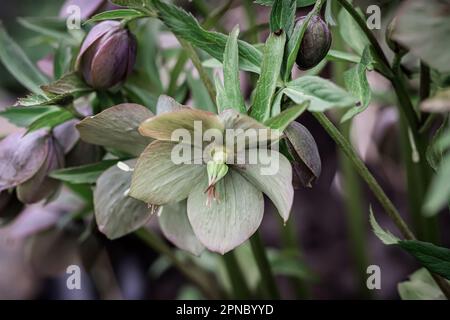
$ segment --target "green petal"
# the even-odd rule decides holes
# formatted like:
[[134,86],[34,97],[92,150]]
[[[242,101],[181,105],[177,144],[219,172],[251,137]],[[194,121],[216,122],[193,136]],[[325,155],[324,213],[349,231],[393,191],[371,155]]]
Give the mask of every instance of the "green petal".
[[249,238],[258,228],[262,220],[264,208],[264,202],[262,193],[242,177],[238,172],[231,170],[229,174],[223,179],[216,184],[216,192],[218,196],[218,200],[211,200],[209,206],[207,206],[207,194],[204,192],[207,187],[207,181],[205,178],[201,184],[196,184],[192,192],[189,196],[187,204],[188,217],[195,234],[198,238],[209,250],[223,254],[233,249],[241,244]]
[[163,207],[161,215],[159,218],[159,223],[164,236],[180,249],[187,251],[197,256],[198,256],[203,252],[204,248],[195,235],[189,222],[187,215],[187,200],[182,201],[177,203],[166,205]]
[[[95,216],[100,231],[106,235],[110,239],[114,239],[119,238],[138,229],[144,225],[159,208],[155,206],[148,207],[147,204],[132,198],[128,196],[128,191],[130,187],[132,173],[121,169],[117,166],[113,166],[104,172],[98,179],[94,193]],[[129,167],[133,167],[136,163],[135,159],[125,162]]]
[[[223,126],[216,115],[212,113],[196,109],[188,108],[184,108],[177,111],[165,113],[149,119],[143,123],[139,128],[140,133],[144,136],[151,137],[158,140],[171,141],[178,141],[178,138],[172,138],[172,133],[178,129],[184,129],[189,132],[191,139],[194,139],[194,134],[197,133],[202,137],[201,131],[204,132],[209,129],[217,129],[223,132]],[[197,121],[198,125],[195,126]]]
[[[258,189],[267,195],[275,205],[284,221],[288,220],[293,201],[294,193],[292,182],[292,168],[290,163],[287,158],[280,153],[272,150],[269,154],[262,153],[256,154],[258,150],[253,149],[248,151],[248,155],[256,159],[256,155],[258,155],[258,164],[247,164],[242,167],[235,167],[242,175]],[[278,156],[279,164],[275,174],[262,175],[261,170],[266,166],[262,164],[271,161],[275,164]]]
[[130,104],[126,103],[111,107],[94,116],[86,118],[77,125],[81,138],[85,141],[92,144],[99,145],[116,149],[126,152],[132,155],[139,155],[148,145],[152,140],[146,137],[141,136],[137,130],[140,124],[147,119],[153,116],[153,113],[145,107],[135,104]]
[[[203,177],[206,177],[206,169],[204,165],[198,164],[175,164],[171,157],[172,151],[176,145],[172,143],[160,141],[155,141],[147,147],[138,160],[133,176],[131,185],[130,196],[145,202],[160,205],[177,202],[187,198],[193,186],[199,183]],[[195,149],[188,146],[191,150]]]

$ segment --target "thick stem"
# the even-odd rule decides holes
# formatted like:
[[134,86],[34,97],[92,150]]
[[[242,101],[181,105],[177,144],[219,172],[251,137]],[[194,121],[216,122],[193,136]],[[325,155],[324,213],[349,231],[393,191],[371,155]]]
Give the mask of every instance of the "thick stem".
[[227,272],[232,288],[233,298],[240,299],[247,299],[251,298],[251,293],[246,281],[244,277],[235,255],[233,251],[231,251],[224,255],[223,258],[224,262]]
[[267,293],[271,299],[280,299],[280,296],[273,273],[265,250],[260,236],[258,230],[250,239],[251,246],[260,274],[262,285],[264,289]]
[[190,266],[187,265],[180,260],[164,242],[151,232],[145,228],[141,228],[135,232],[138,237],[150,247],[157,252],[167,257],[172,264],[188,279],[195,285],[196,285],[203,294],[207,297],[211,299],[216,299],[220,298],[219,292],[211,283],[207,277],[207,275],[203,273],[196,272],[196,270]]
[[363,162],[359,157],[351,145],[328,118],[324,113],[316,112],[318,113],[312,113],[322,126],[333,139],[353,164],[356,170],[372,191],[386,212],[391,218],[404,237],[409,240],[415,239],[413,234],[391,201]]

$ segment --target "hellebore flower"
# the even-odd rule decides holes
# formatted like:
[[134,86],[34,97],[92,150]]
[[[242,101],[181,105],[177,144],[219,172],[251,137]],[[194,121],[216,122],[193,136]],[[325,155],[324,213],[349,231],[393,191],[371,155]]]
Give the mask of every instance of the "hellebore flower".
[[42,129],[24,135],[26,130],[20,130],[9,135],[0,142],[0,192],[15,187],[18,199],[24,203],[36,203],[53,195],[60,185],[58,181],[48,177],[49,172],[62,167],[64,163],[64,155],[62,150],[57,141],[51,136],[47,130]]
[[[332,36],[327,24],[321,17],[316,15],[311,18],[304,34],[296,60],[298,67],[302,70],[308,70],[318,65],[326,56],[332,44]],[[303,24],[307,16],[302,16],[296,22],[296,26]]]
[[[281,137],[276,131],[271,131],[250,117],[228,109],[219,115],[180,105],[170,97],[162,96],[158,100],[156,117],[144,107],[133,104],[124,104],[112,107],[93,117],[86,118],[77,125],[81,137],[84,141],[127,152],[140,158],[119,164],[104,172],[98,180],[94,200],[96,220],[101,230],[112,240],[140,228],[154,213],[158,213],[161,230],[170,241],[180,248],[197,255],[207,248],[212,251],[223,253],[228,252],[248,239],[258,228],[262,220],[264,208],[263,192],[273,201],[284,221],[288,219],[293,200],[292,169],[288,160],[275,150],[268,150],[259,157],[259,146],[266,142],[270,145]],[[177,128],[193,137],[200,132],[195,124],[199,120],[203,126],[202,130],[210,129],[221,136],[228,128],[240,133],[233,137],[248,137],[251,130],[265,130],[263,135],[259,135],[256,142],[251,139],[237,145],[225,135],[225,143],[197,141],[178,143]],[[275,158],[279,161],[275,171],[266,175],[261,174]],[[195,163],[175,163],[173,153]],[[259,160],[249,163],[243,160],[251,158]]]
[[103,21],[92,28],[86,37],[82,45],[76,61],[76,69],[82,72],[84,80],[88,84],[95,89],[107,89],[116,85],[125,80],[132,71],[135,63],[137,51],[137,43],[134,35],[117,21]]
[[[230,109],[226,110],[218,115],[196,109],[183,108],[180,110],[159,115],[145,121],[139,128],[141,134],[157,140],[151,143],[140,156],[134,170],[129,195],[144,202],[163,206],[173,204],[187,199],[187,218],[196,237],[207,249],[223,254],[233,249],[248,239],[258,228],[262,220],[264,208],[263,192],[272,200],[284,220],[288,219],[293,199],[292,176],[292,169],[288,160],[275,150],[261,149],[261,145],[268,141],[269,146],[280,138],[279,134],[247,116]],[[179,137],[177,130],[184,129],[192,138],[199,134],[196,122],[201,123],[203,132],[209,129],[217,133],[213,142],[205,145],[205,141],[178,141]],[[190,159],[183,163],[177,163],[173,156],[183,152],[183,156],[192,151]],[[277,161],[276,166],[272,172],[264,174],[264,169],[272,160]],[[257,138],[246,140],[250,136],[250,132],[258,132]],[[224,142],[218,142],[218,136],[225,137]],[[244,138],[246,144],[239,144],[239,138]],[[164,208],[160,218],[164,218],[166,214]],[[231,141],[229,133],[235,134]]]

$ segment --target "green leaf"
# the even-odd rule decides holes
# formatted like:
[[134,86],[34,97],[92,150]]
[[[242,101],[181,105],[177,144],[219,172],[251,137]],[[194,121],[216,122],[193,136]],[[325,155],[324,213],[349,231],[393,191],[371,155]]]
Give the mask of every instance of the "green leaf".
[[443,72],[450,72],[450,55],[442,53],[450,52],[450,20],[447,13],[450,9],[450,3],[447,1],[433,0],[417,0],[413,1],[404,1],[399,10],[396,27],[394,31],[393,38],[400,43],[408,48],[417,57],[423,60],[433,68]]
[[64,74],[68,73],[71,66],[71,62],[73,57],[72,47],[63,43],[61,43],[56,50],[55,53],[53,67],[54,65],[54,75],[55,79],[59,79],[63,77]]
[[119,160],[104,160],[97,163],[74,167],[67,168],[53,171],[50,175],[52,178],[73,184],[94,184],[102,173],[110,167],[115,165]]
[[[315,3],[317,1],[315,0],[297,0],[296,3],[297,3],[297,7],[304,7],[309,6]],[[276,0],[255,0],[255,3],[258,4],[266,6],[273,6],[273,5]]]
[[138,131],[139,125],[147,119],[153,116],[153,113],[143,106],[125,103],[111,107],[94,116],[85,118],[84,120],[77,124],[77,128],[80,133],[81,139],[89,143],[117,149],[128,153],[132,155],[138,155],[151,143],[152,139],[140,135]]
[[396,244],[401,240],[398,238],[388,231],[386,231],[381,228],[376,220],[372,210],[372,208],[370,208],[370,223],[375,234],[384,244],[389,245]]
[[42,90],[43,90],[47,93],[59,96],[72,96],[76,98],[85,93],[93,91],[82,79],[79,74],[75,72],[71,72],[62,76],[62,77],[54,82],[46,85],[41,86]]
[[361,60],[360,56],[350,53],[342,51],[334,50],[330,50],[327,54],[327,60],[332,61],[343,62],[356,63],[356,64],[360,62]]
[[159,218],[159,223],[164,236],[180,249],[187,251],[197,256],[198,256],[203,252],[205,248],[198,240],[193,231],[187,216],[187,201],[184,200],[176,203],[165,205],[162,210],[161,214]]
[[258,228],[262,220],[264,208],[264,201],[262,193],[237,172],[231,169],[228,174],[216,184],[215,188],[218,199],[209,199],[205,191],[208,186],[208,182],[205,177],[202,183],[192,184],[192,191],[189,195],[187,205],[188,217],[195,234],[202,244],[210,250],[222,254],[232,250],[247,240]]
[[130,20],[140,18],[148,16],[147,15],[140,11],[133,9],[117,9],[115,10],[102,12],[93,16],[93,17],[86,21],[85,24],[93,22],[96,22],[106,20],[110,20],[123,19]]
[[295,177],[298,178],[302,186],[307,187],[312,187],[312,183],[320,176],[322,167],[321,160],[317,145],[313,137],[306,127],[297,122],[292,122],[284,132],[287,138],[286,144],[289,152],[293,159],[292,163],[293,165]]
[[43,128],[51,129],[69,120],[74,118],[74,116],[69,110],[59,108],[55,108],[47,112],[39,117],[31,123],[28,127],[27,133]]
[[110,0],[112,3],[117,5],[120,6],[135,8],[147,8],[151,7],[150,4],[150,0]]
[[402,300],[446,300],[446,298],[432,277],[429,271],[424,268],[421,268],[410,275],[409,280],[402,282],[398,284],[398,291],[400,296]]
[[356,99],[346,91],[327,80],[314,76],[304,76],[290,82],[287,85],[284,93],[296,103],[299,104],[309,100],[310,104],[308,110],[312,112],[322,112],[332,108],[344,108],[354,106],[356,103]]
[[251,111],[251,116],[258,121],[263,122],[270,118],[273,96],[275,92],[280,73],[283,58],[286,39],[286,33],[281,31],[281,34],[271,33],[266,43],[261,68],[261,73],[255,89],[254,99]]
[[340,122],[344,122],[352,118],[358,114],[366,110],[370,103],[372,94],[371,89],[368,82],[366,72],[373,66],[374,60],[371,54],[370,45],[364,49],[361,59],[360,63],[348,70],[344,74],[344,79],[347,90],[356,98],[359,100],[359,105],[352,108],[347,111],[342,118]]
[[6,118],[11,123],[17,126],[22,127],[26,127],[28,126],[43,115],[58,108],[54,106],[44,106],[42,107],[10,107],[4,111],[0,112],[0,117]]
[[[110,239],[117,239],[138,229],[145,225],[151,217],[159,212],[160,208],[156,206],[147,206],[147,204],[129,197],[127,194],[130,187],[132,172],[122,170],[117,166],[113,166],[107,170],[98,178],[94,194],[95,217],[99,230],[103,233]],[[129,160],[123,164],[132,168],[136,162],[135,160]]]
[[431,272],[438,274],[446,278],[446,279],[450,279],[450,249],[442,247],[437,246],[431,243],[414,240],[403,240],[398,242],[398,244],[401,248],[405,250],[415,257],[419,262]]
[[297,278],[302,280],[313,281],[317,279],[317,276],[307,267],[305,263],[299,256],[298,252],[294,251],[285,251],[273,250],[268,249],[268,257],[271,266],[275,275],[287,276],[290,277]]
[[[220,61],[223,61],[223,57],[228,37],[223,34],[215,32],[207,31],[201,27],[197,20],[190,14],[178,7],[158,0],[152,0],[151,2],[158,11],[158,16],[171,31],[178,37],[190,43],[194,46],[203,50],[213,57]],[[261,59],[261,53],[249,43],[239,40],[239,56],[240,60],[239,65],[242,70],[258,73]]]
[[[343,7],[339,13],[338,18],[339,26],[339,30],[342,38],[347,44],[351,48],[359,55],[362,56],[364,50],[370,43],[366,36],[359,26],[348,12]],[[358,7],[357,11],[361,17],[365,20],[364,14],[362,12]]]
[[215,113],[217,109],[208,92],[202,80],[198,78],[194,78],[189,71],[186,75],[188,84],[191,91],[193,101],[198,109]]
[[39,86],[48,82],[47,78],[43,75],[29,59],[24,52],[16,42],[14,42],[7,33],[3,25],[0,20],[0,59],[5,67],[10,73],[13,76],[27,89],[37,94],[43,94]]
[[[165,205],[171,203],[178,202],[187,198],[193,187],[201,181],[206,175],[206,167],[200,164],[175,164],[172,158],[172,153],[177,145],[172,143],[160,141],[155,141],[147,147],[140,157],[135,168],[131,185],[130,196],[144,202],[159,205]],[[189,145],[189,151],[192,151],[192,155],[200,150],[200,157],[203,152],[199,149],[194,151]]]
[[[288,160],[280,153],[273,150],[265,152],[256,149],[252,149],[247,151],[250,159],[258,159],[258,164],[244,164],[241,169],[237,167],[237,171],[243,176],[259,190],[268,196],[274,204],[283,220],[286,222],[288,220],[292,205],[293,202],[294,192],[292,185],[292,168]],[[274,165],[273,169],[268,167],[267,163]]]
[[276,116],[271,118],[265,122],[265,125],[273,129],[278,129],[276,130],[284,131],[288,127],[290,123],[294,121],[308,108],[309,102],[305,102],[305,103],[291,107],[285,110]]
[[74,40],[67,31],[66,21],[56,17],[21,17],[16,20],[24,27],[40,34],[46,36],[55,41],[69,43],[70,42],[74,43]]
[[240,89],[239,68],[238,41],[239,29],[237,25],[231,33],[228,39],[225,50],[223,59],[224,87],[223,101],[221,101],[219,112],[229,108],[234,109],[242,113],[246,113],[246,109],[243,97]]
[[427,216],[432,216],[434,215],[445,206],[449,204],[450,194],[450,184],[448,183],[450,178],[450,155],[448,155],[444,158],[443,158],[438,168],[435,176],[429,188],[425,201],[424,207],[424,211]]
[[276,32],[280,30],[284,30],[288,36],[292,31],[294,23],[296,10],[296,0],[275,0],[272,9],[270,17],[270,28],[271,32]]

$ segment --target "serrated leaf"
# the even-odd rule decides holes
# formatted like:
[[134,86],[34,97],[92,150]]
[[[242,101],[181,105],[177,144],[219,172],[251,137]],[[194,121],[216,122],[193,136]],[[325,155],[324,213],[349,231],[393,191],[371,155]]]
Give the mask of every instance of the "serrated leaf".
[[289,37],[292,32],[294,22],[296,10],[296,0],[275,0],[273,4],[271,13],[270,18],[270,28],[271,32],[276,32],[280,30],[284,30]]
[[65,75],[61,78],[49,84],[41,86],[42,90],[48,93],[55,95],[70,95],[76,98],[80,95],[84,93],[92,91],[92,90],[82,79],[78,73],[73,72]]
[[237,25],[231,33],[228,39],[225,49],[223,61],[224,85],[224,90],[223,95],[223,99],[219,99],[220,103],[219,112],[229,108],[234,109],[242,113],[246,113],[246,109],[243,97],[240,89],[239,68],[238,38],[239,30]]
[[[223,56],[228,37],[222,33],[207,31],[201,27],[197,20],[190,14],[178,7],[158,0],[152,0],[151,2],[158,11],[158,16],[171,31],[177,36],[190,43],[194,46],[205,51],[214,58],[223,62]],[[239,40],[239,56],[240,60],[239,65],[242,70],[258,73],[262,54],[249,43]]]
[[0,117],[6,118],[11,123],[17,126],[22,127],[26,127],[42,116],[42,115],[54,110],[58,108],[54,106],[44,106],[42,107],[10,107],[4,111],[0,112]]
[[[339,11],[338,19],[339,25],[338,23],[340,33],[342,38],[350,48],[352,48],[358,55],[362,56],[364,50],[370,43],[366,36],[359,26],[348,12],[343,8]],[[356,8],[359,15],[365,20],[364,15],[360,9]]]
[[165,237],[180,249],[187,251],[197,256],[198,256],[203,252],[205,248],[198,240],[193,231],[187,216],[187,200],[182,201],[177,203],[165,205],[158,220],[162,231]]
[[261,68],[261,73],[255,89],[254,99],[251,111],[251,116],[258,121],[263,122],[267,120],[270,117],[273,98],[279,77],[284,53],[284,49],[286,41],[286,34],[283,30],[280,34],[271,33],[265,44],[264,53]]
[[63,109],[59,108],[55,108],[45,113],[33,121],[28,127],[27,133],[38,130],[43,128],[52,129],[57,126],[69,120],[74,118],[74,115],[70,111]]
[[398,238],[388,231],[383,230],[380,226],[376,220],[372,210],[372,208],[370,208],[370,223],[375,234],[384,244],[389,245],[398,244],[400,240],[399,238]]
[[414,240],[403,240],[398,242],[398,244],[401,248],[405,250],[415,257],[425,267],[432,272],[440,275],[449,280],[450,280],[450,249],[438,246],[431,243]]
[[7,70],[27,89],[37,94],[43,94],[39,86],[48,82],[48,80],[36,67],[29,59],[19,45],[10,38],[3,25],[0,20],[0,59]]
[[88,23],[101,21],[106,20],[111,20],[124,19],[128,20],[135,19],[143,17],[146,17],[147,15],[140,11],[133,9],[117,9],[115,10],[102,12],[93,16],[93,17],[86,21],[85,24]]
[[109,108],[94,116],[86,118],[77,124],[77,128],[80,133],[81,139],[89,143],[117,149],[128,153],[132,155],[138,155],[151,143],[152,139],[139,135],[138,128],[143,121],[153,116],[153,113],[143,106],[125,103]]
[[305,102],[305,103],[291,107],[290,107],[279,114],[271,118],[265,122],[265,125],[273,129],[277,129],[278,130],[283,131],[294,121],[308,108],[309,102]]
[[209,205],[207,204],[208,196],[205,191],[208,186],[208,182],[205,176],[202,183],[193,184],[193,189],[189,195],[187,205],[188,217],[195,234],[202,244],[210,250],[218,253],[223,254],[237,247],[249,238],[258,228],[262,220],[264,208],[264,202],[262,193],[258,190],[236,171],[232,170],[221,180],[217,183],[215,188],[218,200],[211,200]]
[[287,85],[284,93],[296,103],[299,104],[309,100],[310,104],[308,110],[312,112],[322,112],[332,108],[344,108],[354,106],[356,103],[356,99],[346,91],[329,81],[316,76],[304,76],[290,82]]
[[114,165],[119,161],[117,160],[104,160],[97,163],[91,164],[75,167],[66,168],[58,170],[51,172],[49,176],[55,179],[59,180],[73,184],[94,184],[97,180],[99,176],[109,168]]
[[370,103],[372,94],[367,77],[366,73],[372,66],[375,61],[371,54],[370,46],[365,48],[360,61],[357,65],[348,70],[344,73],[344,77],[345,85],[347,89],[355,98],[359,100],[359,105],[352,108],[345,113],[340,122],[344,122],[350,119],[366,110]]
[[[130,187],[132,173],[128,171],[123,171],[115,165],[101,174],[97,181],[96,187],[94,193],[94,198],[95,216],[99,230],[103,233],[110,239],[117,239],[138,229],[145,225],[150,218],[161,209],[156,206],[148,206],[144,203],[128,196],[128,191]],[[130,160],[124,163],[130,167],[135,166],[136,160]]]
[[[297,0],[297,7],[304,7],[309,6],[315,3],[317,1],[315,0]],[[274,4],[275,0],[255,0],[255,3],[260,5],[269,6],[273,6],[273,2]]]

